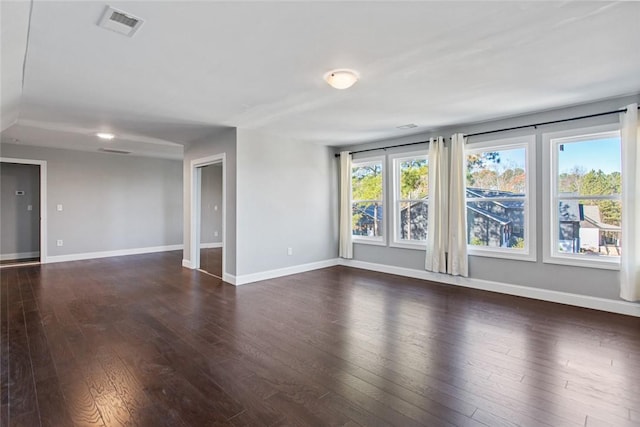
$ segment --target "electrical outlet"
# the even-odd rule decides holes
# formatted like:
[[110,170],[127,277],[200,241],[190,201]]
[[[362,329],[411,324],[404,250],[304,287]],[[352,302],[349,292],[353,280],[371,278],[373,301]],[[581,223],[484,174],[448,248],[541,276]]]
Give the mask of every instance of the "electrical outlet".
[[218,237],[219,233],[220,232],[216,231],[214,233],[214,237]]
[[293,256],[293,248],[289,247],[288,249],[287,247],[287,255],[291,256],[292,254]]
[[33,206],[32,205],[28,205],[27,208],[28,211],[32,211],[33,210]]
[[64,246],[63,245],[63,240],[59,239],[56,243],[58,247]]
[[63,211],[63,205],[61,204],[57,204],[57,211]]

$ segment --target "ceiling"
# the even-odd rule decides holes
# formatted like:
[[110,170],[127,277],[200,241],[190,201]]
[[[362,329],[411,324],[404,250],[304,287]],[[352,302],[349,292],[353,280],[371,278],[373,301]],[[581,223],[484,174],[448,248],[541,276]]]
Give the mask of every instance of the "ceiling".
[[[2,36],[2,141],[90,150],[106,146],[143,155],[180,158],[184,145],[227,127],[252,128],[309,142],[337,146],[403,136],[449,125],[476,122],[640,92],[640,2],[332,2],[310,1],[288,2],[114,2],[108,4],[145,20],[135,37],[129,38],[96,26],[107,4],[102,2],[1,1]],[[359,71],[362,79],[350,89],[341,91],[329,87],[321,77],[331,68],[352,68]],[[94,133],[109,130],[118,136],[112,143],[99,142]],[[411,130],[396,128],[410,122],[419,126]]]

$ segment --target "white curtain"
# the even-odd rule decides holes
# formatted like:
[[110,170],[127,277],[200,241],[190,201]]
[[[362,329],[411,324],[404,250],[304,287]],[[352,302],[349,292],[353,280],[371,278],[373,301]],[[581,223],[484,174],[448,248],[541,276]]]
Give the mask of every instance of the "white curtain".
[[340,152],[340,203],[339,256],[343,258],[349,259],[353,258],[352,229],[351,185],[352,164],[350,152],[346,151]]
[[451,148],[449,198],[449,233],[448,252],[447,273],[461,276],[468,277],[467,241],[466,236],[467,231],[466,224],[466,190],[465,139],[463,134],[454,134],[451,138]]
[[621,280],[621,286],[620,297],[626,300],[633,301],[640,300],[640,170],[640,150],[638,146],[640,142],[640,130],[638,126],[638,103],[627,106],[627,113],[621,113],[622,170],[622,209],[621,266],[620,276]]
[[425,266],[426,270],[436,272],[447,273],[446,259],[448,228],[448,162],[446,149],[444,147],[444,140],[441,136],[436,139],[431,138],[429,142],[428,178],[429,186],[429,201],[427,242]]

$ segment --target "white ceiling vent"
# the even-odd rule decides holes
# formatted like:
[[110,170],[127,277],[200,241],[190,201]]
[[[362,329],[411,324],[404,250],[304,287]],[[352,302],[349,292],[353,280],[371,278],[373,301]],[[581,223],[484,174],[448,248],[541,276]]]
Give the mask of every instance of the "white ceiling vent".
[[144,22],[143,20],[123,11],[114,8],[110,6],[107,6],[98,24],[101,27],[124,35],[130,37],[134,35]]
[[125,154],[129,154],[132,152],[128,151],[115,149],[105,148],[99,148],[98,151],[106,152],[106,153]]

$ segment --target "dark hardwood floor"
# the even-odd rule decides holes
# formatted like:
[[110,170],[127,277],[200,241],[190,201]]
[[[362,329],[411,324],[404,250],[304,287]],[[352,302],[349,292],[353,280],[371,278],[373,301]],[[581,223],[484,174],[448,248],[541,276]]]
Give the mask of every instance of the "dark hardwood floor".
[[206,248],[200,250],[200,268],[203,270],[220,278],[222,278],[223,274],[222,267],[222,248]]
[[263,425],[364,426],[640,426],[640,319],[341,267],[329,268],[235,288],[206,274],[181,268],[181,253],[173,252],[5,269],[1,270],[1,426],[259,426]]

